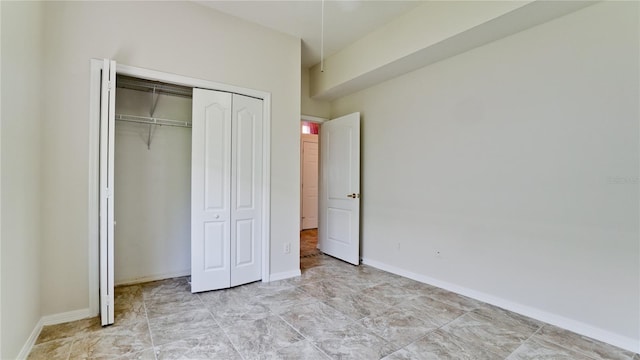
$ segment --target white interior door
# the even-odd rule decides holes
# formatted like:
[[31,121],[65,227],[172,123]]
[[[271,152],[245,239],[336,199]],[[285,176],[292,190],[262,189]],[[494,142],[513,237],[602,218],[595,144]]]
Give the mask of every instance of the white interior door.
[[100,274],[100,304],[101,324],[105,326],[114,323],[114,195],[114,155],[115,123],[115,100],[116,62],[105,59],[103,64],[101,81],[100,144],[100,230],[99,238]]
[[231,177],[231,111],[232,95],[229,93],[193,88],[192,137],[191,232],[191,267],[192,293],[230,287],[230,259]]
[[261,236],[262,220],[262,167],[262,142],[263,120],[262,100],[250,97],[234,94],[232,100],[231,200],[231,280],[231,287],[262,279],[262,240]]
[[321,176],[320,195],[319,233],[319,247],[322,252],[356,265],[359,265],[360,187],[360,113],[355,113],[322,123],[322,135],[320,139]]
[[313,229],[318,227],[318,162],[319,158],[318,147],[318,135],[314,134],[302,134],[301,139],[301,197],[302,201],[301,208],[301,229]]

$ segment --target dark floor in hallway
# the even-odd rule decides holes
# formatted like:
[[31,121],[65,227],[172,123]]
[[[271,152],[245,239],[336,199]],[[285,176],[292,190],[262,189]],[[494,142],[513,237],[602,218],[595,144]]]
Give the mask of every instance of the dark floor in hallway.
[[317,249],[318,239],[318,233],[317,229],[308,229],[300,231],[300,257],[303,258],[319,255],[320,251]]

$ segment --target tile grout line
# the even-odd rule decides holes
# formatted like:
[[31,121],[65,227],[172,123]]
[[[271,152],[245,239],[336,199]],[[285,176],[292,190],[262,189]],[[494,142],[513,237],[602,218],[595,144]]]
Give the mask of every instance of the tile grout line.
[[154,356],[155,359],[158,360],[158,358],[156,348],[154,343],[152,331],[151,330],[149,316],[148,316],[146,300],[144,294],[144,290],[142,286],[141,287],[143,305],[145,313],[145,317],[147,324],[148,329],[150,338],[151,340],[152,349]]
[[534,336],[539,332],[540,332],[544,325],[540,325],[536,331],[531,334],[528,338],[521,342],[519,346],[517,347],[510,353],[505,357],[505,360],[506,360],[512,355],[515,353],[523,346]]
[[[477,308],[474,308],[474,309],[466,311],[464,309],[460,309],[462,312],[462,314],[454,318],[447,322],[445,322],[441,325],[434,329],[428,332],[423,336],[417,339],[403,347],[395,351],[398,351],[402,349],[406,349],[408,346],[425,338],[434,332],[441,329],[447,325],[453,322],[471,312],[475,310]],[[429,297],[429,298],[433,300],[444,304],[444,303],[436,300]],[[457,337],[456,335],[451,334],[449,335]],[[407,351],[412,352],[408,350],[407,348]],[[448,305],[450,304],[446,304],[444,305]]]
[[69,349],[68,351],[67,358],[65,359],[69,360],[71,359],[72,347],[72,346],[75,341],[76,340],[72,339],[70,344],[69,345]]
[[[308,337],[303,334],[295,327],[283,318],[280,314],[271,313],[279,318],[296,332],[306,341],[319,351],[329,359],[332,359],[332,357],[319,347],[315,343],[312,339]],[[351,318],[337,309],[326,303],[321,299],[305,291],[297,284],[294,288],[302,291],[314,299],[319,303],[321,303],[333,309],[352,321],[348,325],[344,326],[346,327],[356,322]]]
[[240,357],[242,360],[246,360],[242,353],[238,350],[238,348],[231,339],[228,334],[226,330],[221,324],[218,320],[213,314],[209,308],[202,299],[200,295],[201,294],[196,294],[196,295],[206,310],[208,312],[220,329],[224,334],[227,340],[231,344],[233,348]]
[[[432,330],[427,332],[424,336],[422,336],[406,345],[396,350],[392,354],[403,349],[409,353],[413,354],[413,352],[406,348],[411,345],[427,337],[434,332],[441,329],[447,325],[468,314],[477,309],[477,308],[471,309],[473,310],[468,310],[460,309],[463,313],[447,322],[444,323],[436,328]],[[448,335],[458,338],[458,336],[449,333],[444,330]],[[449,305],[448,303],[444,305]],[[429,299],[436,300],[431,298]],[[443,302],[437,301],[441,303]],[[411,304],[408,305],[412,306]]]
[[[316,345],[315,342],[308,338],[289,323],[280,315],[275,315],[278,316],[278,317],[295,331],[303,337],[304,341],[306,341],[309,343],[322,354],[328,358],[326,359],[332,359],[332,357],[330,356],[323,350]],[[296,285],[295,288],[300,290],[320,302],[322,302],[322,300],[308,293],[298,285]],[[308,283],[313,283],[313,281],[312,281]],[[327,304],[327,305],[331,307],[331,306]],[[337,309],[334,310],[338,311]]]
[[319,351],[329,359],[333,358],[327,354],[320,348],[309,338],[307,337],[303,334],[291,324],[284,319],[281,315],[275,314],[273,314],[279,318],[286,324],[290,327],[304,339],[299,341],[306,341]]
[[[553,340],[553,336],[551,339],[543,339],[543,340],[551,343],[570,353],[577,353],[590,359],[594,360],[598,360],[598,359],[580,350],[572,349],[558,342]],[[550,324],[542,323],[541,327],[535,332],[537,333],[541,331],[545,327],[549,325]],[[633,354],[630,360],[634,360]],[[531,337],[527,340],[528,341]]]

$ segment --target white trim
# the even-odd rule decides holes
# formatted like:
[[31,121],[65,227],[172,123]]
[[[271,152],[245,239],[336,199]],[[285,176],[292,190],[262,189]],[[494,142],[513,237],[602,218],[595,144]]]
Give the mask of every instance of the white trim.
[[84,309],[81,309],[67,312],[43,316],[40,321],[43,326],[59,324],[74,321],[85,319],[91,317],[90,311],[89,307]]
[[263,187],[262,212],[263,216],[262,227],[262,237],[263,241],[262,248],[262,282],[269,282],[271,277],[270,272],[270,262],[271,242],[270,233],[271,205],[270,201],[271,187],[271,157],[270,153],[271,145],[271,94],[266,92],[263,101],[263,151],[263,166],[263,177],[262,181]]
[[[193,87],[229,92],[258,98],[263,100],[264,121],[263,140],[263,152],[264,160],[263,183],[266,190],[263,194],[263,216],[262,237],[263,241],[262,268],[262,281],[266,282],[270,281],[270,218],[270,168],[271,146],[270,138],[271,134],[271,93],[262,91],[244,88],[236,86],[152,70],[125,65],[117,64],[116,72],[123,75]],[[99,275],[97,271],[99,263],[97,253],[93,247],[97,248],[98,240],[97,222],[98,216],[98,177],[99,151],[93,154],[92,149],[97,151],[99,140],[99,114],[92,112],[89,115],[90,126],[89,124],[90,135],[89,144],[90,148],[89,169],[89,247],[89,282],[90,314],[96,315],[99,308],[99,298],[96,294],[99,288]],[[95,71],[99,73],[100,67],[95,66],[94,62],[102,63],[102,60],[91,60],[91,90],[100,84],[94,84]],[[96,93],[90,92],[90,109]]]
[[271,274],[271,281],[275,281],[287,279],[296,277],[301,276],[301,271],[299,270],[294,270],[294,271],[275,273],[276,274]]
[[301,114],[300,118],[302,122],[303,121],[306,121],[318,123],[322,123],[328,121],[329,119],[318,117],[307,115]]
[[258,90],[250,89],[232,85],[179,75],[153,70],[120,64],[117,64],[116,70],[117,74],[121,74],[144,79],[169,83],[190,87],[194,87],[240,94],[265,100],[271,93]]
[[41,317],[37,324],[36,324],[29,337],[22,348],[17,357],[17,359],[26,359],[31,351],[44,326],[58,324],[73,321],[81,320],[86,318],[93,317],[89,308],[83,309],[73,311],[45,316]]
[[388,272],[431,285],[462,295],[535,319],[612,345],[636,353],[640,352],[640,341],[630,338],[578,321],[545,311],[524,305],[468,288],[422,275],[380,262],[370,259],[362,258],[362,263]]
[[[2,201],[2,191],[0,190],[0,244],[2,244],[2,230],[1,232],[2,224],[2,214],[1,210],[2,206],[1,207]],[[0,278],[0,324],[2,324],[2,296],[1,275]],[[3,341],[2,332],[2,326],[0,326],[0,356],[2,356],[2,350],[3,344],[2,346]],[[1,172],[2,174],[1,155],[1,150],[0,153],[0,188],[2,190],[1,181],[2,177]],[[1,141],[2,118],[0,115],[0,149],[2,148]],[[2,93],[1,88],[2,88],[0,85],[0,110],[2,107],[2,100],[3,98],[1,94]],[[2,269],[1,262],[2,258],[1,251],[2,246],[0,246],[0,269]],[[1,63],[2,65],[1,46],[0,48],[0,69],[2,68]],[[0,20],[1,18],[1,7],[0,5]],[[0,72],[0,78],[1,76],[1,70]],[[0,80],[0,84],[2,83]]]
[[33,347],[44,325],[43,322],[43,318],[41,318],[35,326],[30,335],[17,356],[16,359],[22,360],[27,358]]
[[97,316],[99,313],[99,268],[96,262],[99,256],[99,248],[98,244],[99,232],[99,186],[98,182],[99,160],[99,137],[100,95],[101,79],[100,72],[103,66],[103,60],[91,59],[89,99],[89,149],[88,153],[89,157],[88,208],[88,236],[89,240],[88,249],[89,256],[88,258],[89,266],[88,270],[89,284],[89,307],[91,316]]
[[115,286],[119,286],[130,285],[148,282],[161,280],[180,277],[189,276],[191,275],[191,269],[187,269],[181,271],[168,273],[158,274],[129,279],[119,280],[115,284]]

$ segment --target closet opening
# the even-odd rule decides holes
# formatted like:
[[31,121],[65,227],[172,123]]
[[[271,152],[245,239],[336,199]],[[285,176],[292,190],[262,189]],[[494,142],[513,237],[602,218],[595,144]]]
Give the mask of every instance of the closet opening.
[[116,76],[114,176],[115,219],[114,236],[114,282],[116,286],[190,275],[191,221],[191,156],[192,100],[193,88],[121,75]]

